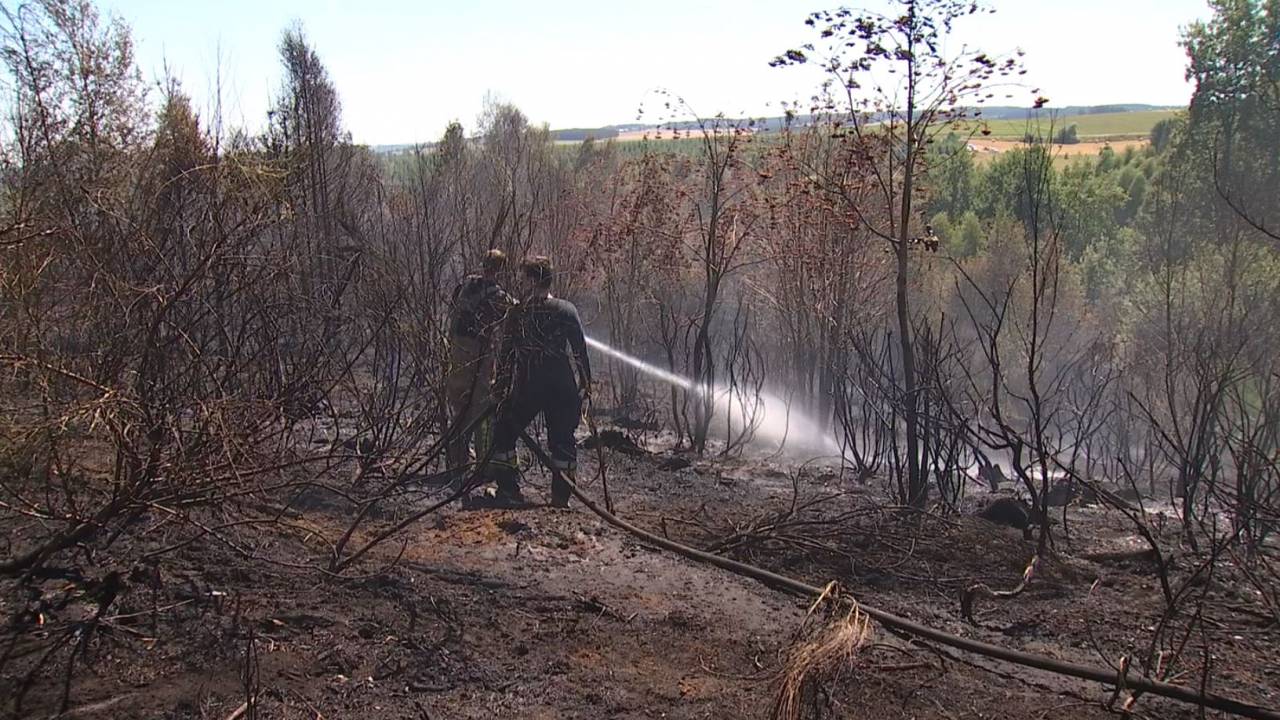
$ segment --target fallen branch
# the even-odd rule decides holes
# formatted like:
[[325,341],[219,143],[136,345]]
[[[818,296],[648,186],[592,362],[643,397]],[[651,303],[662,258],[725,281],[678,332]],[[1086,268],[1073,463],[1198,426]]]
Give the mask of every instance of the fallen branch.
[[596,441],[595,445],[597,456],[598,479],[601,483],[604,496],[606,509],[613,513],[614,508],[608,485],[607,468],[603,445],[594,420],[590,396],[588,396],[586,406],[583,413],[586,420],[591,437]]
[[991,590],[985,583],[978,583],[967,588],[962,595],[961,603],[962,613],[966,620],[972,624],[976,624],[973,614],[973,606],[977,595],[981,594],[994,599],[1009,599],[1021,595],[1026,589],[1028,584],[1034,576],[1040,561],[1040,555],[1034,555],[1024,570],[1020,583],[1014,589],[1001,591]]
[[109,699],[88,704],[76,707],[54,716],[50,716],[50,720],[54,718],[67,718],[96,713],[101,712],[121,703],[137,697],[140,693],[134,692],[130,692]]

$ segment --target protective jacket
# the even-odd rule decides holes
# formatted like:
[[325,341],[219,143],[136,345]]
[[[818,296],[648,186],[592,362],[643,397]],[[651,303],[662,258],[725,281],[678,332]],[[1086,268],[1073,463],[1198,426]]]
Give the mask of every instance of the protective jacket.
[[[503,345],[495,388],[499,397],[499,414],[494,428],[493,460],[500,467],[514,464],[516,442],[520,434],[540,412],[546,421],[549,453],[554,464],[565,471],[576,468],[576,432],[582,412],[580,387],[590,387],[591,369],[580,318],[575,307],[567,301],[550,297],[534,299],[516,306],[508,316],[504,329]],[[498,473],[500,482],[515,482],[510,472]]]
[[507,311],[514,302],[510,295],[505,292],[497,282],[482,275],[471,274],[467,276],[452,292],[453,305],[449,331],[450,336],[475,339],[489,339],[502,321]]

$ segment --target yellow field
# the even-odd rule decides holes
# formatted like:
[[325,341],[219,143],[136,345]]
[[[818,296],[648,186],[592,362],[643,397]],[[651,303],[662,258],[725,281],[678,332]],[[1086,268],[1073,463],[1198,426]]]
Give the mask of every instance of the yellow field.
[[[1162,120],[1177,116],[1182,111],[1172,110],[1128,112],[1092,114],[1054,117],[1050,114],[1035,120],[994,120],[981,123],[980,128],[990,131],[989,135],[977,135],[988,140],[1020,140],[1028,133],[1038,136],[1044,136],[1058,131],[1074,124],[1077,128],[1077,135],[1082,141],[1088,139],[1146,139],[1154,125]],[[966,123],[964,127],[966,131],[973,129],[971,124]]]
[[[1109,147],[1117,153],[1122,153],[1130,147],[1140,150],[1148,144],[1149,140],[1126,140],[1083,142],[1065,145],[1052,145],[1051,150],[1056,163],[1062,163],[1081,156],[1097,156],[1104,148]],[[975,159],[980,163],[991,160],[1002,152],[1026,146],[1023,142],[1014,140],[993,140],[979,137],[970,141],[969,145],[973,148]]]
[[[1120,154],[1130,147],[1140,149],[1148,145],[1151,127],[1162,120],[1175,117],[1182,111],[1174,110],[1143,111],[1089,114],[1055,117],[1048,113],[1038,120],[995,120],[982,123],[967,121],[955,125],[955,131],[962,136],[969,136],[968,142],[978,163],[984,163],[1009,150],[1023,146],[1023,138],[1028,134],[1043,137],[1074,124],[1081,142],[1063,145],[1055,144],[1050,147],[1057,165],[1061,166],[1078,157],[1095,157],[1107,146]],[[681,152],[690,141],[691,133],[685,132],[677,134],[665,128],[630,131],[619,134],[614,140],[621,143],[633,143],[647,139],[667,147],[668,151]]]

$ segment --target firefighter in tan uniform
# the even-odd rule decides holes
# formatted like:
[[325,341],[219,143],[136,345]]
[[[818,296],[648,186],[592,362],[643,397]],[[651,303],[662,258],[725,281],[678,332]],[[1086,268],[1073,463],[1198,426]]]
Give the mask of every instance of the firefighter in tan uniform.
[[[498,279],[506,264],[507,257],[501,250],[489,250],[483,260],[481,274],[469,274],[454,290],[449,329],[449,358],[446,391],[452,426],[461,429],[472,423],[492,403],[491,386],[494,370],[494,343],[497,332],[515,301],[499,284]],[[459,433],[448,445],[447,460],[456,482],[466,476],[465,468],[471,461],[473,439],[476,456],[482,457],[488,446],[491,422],[485,421],[469,433]]]

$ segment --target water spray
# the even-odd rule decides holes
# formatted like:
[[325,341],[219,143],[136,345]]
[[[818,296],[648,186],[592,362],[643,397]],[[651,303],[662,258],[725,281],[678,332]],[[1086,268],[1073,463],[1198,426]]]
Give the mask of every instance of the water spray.
[[837,456],[842,456],[841,445],[829,428],[792,408],[791,403],[776,395],[762,391],[758,392],[721,386],[707,387],[683,376],[655,366],[590,337],[585,337],[587,344],[598,351],[623,362],[650,376],[701,397],[712,397],[717,415],[736,424],[737,428],[754,427],[754,439],[770,441],[780,449],[786,448]]
[[586,344],[610,356],[620,360],[656,378],[689,391],[694,391],[695,386],[692,381],[677,374],[662,369],[629,355],[591,337],[585,337]]

